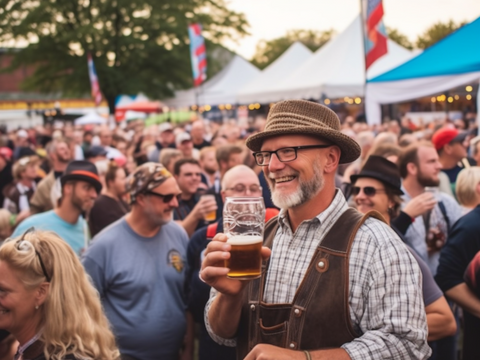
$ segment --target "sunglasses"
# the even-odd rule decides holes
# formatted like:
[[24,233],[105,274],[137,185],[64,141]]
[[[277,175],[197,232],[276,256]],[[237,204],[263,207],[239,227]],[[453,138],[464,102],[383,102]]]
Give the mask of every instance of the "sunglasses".
[[148,191],[147,194],[152,195],[157,197],[162,198],[164,203],[169,203],[173,198],[179,196],[176,194],[162,194],[151,191]]
[[371,197],[375,196],[377,192],[380,193],[385,192],[385,189],[377,189],[373,187],[369,186],[361,188],[362,187],[354,186],[352,189],[352,193],[355,197],[356,196],[361,192],[359,191],[363,190],[363,192],[366,196]]
[[32,248],[33,248],[38,258],[44,275],[47,281],[48,282],[52,281],[46,270],[46,268],[40,254],[36,249],[34,245],[29,241],[25,239],[26,234],[35,230],[35,227],[31,227],[25,231],[22,236],[16,243],[16,249],[19,251],[28,251]]

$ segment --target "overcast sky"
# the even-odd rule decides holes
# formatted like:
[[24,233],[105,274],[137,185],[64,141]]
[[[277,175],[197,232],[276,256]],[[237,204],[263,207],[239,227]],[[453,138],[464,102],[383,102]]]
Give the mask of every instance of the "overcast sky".
[[[257,42],[261,39],[271,39],[282,36],[290,29],[304,29],[325,30],[333,28],[339,32],[346,28],[360,11],[360,0],[226,0],[229,8],[244,13],[249,21],[251,35],[240,40],[238,45],[226,44],[232,49],[249,60],[253,56]],[[408,36],[413,41],[429,27],[436,22],[452,20],[456,22],[463,21],[472,21],[480,16],[480,0],[383,0],[383,4],[385,13],[384,20],[386,26],[398,29],[402,33]]]

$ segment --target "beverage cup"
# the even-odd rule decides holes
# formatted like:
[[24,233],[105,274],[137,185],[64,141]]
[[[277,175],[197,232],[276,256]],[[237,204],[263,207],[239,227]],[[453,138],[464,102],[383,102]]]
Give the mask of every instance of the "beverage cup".
[[265,220],[265,207],[263,198],[259,197],[243,197],[235,198],[227,197],[224,206],[223,214],[224,218],[224,232],[227,236],[227,243],[231,245],[230,258],[225,261],[225,267],[230,268],[227,277],[240,280],[248,280],[260,277],[262,260],[261,255],[261,249],[263,245],[263,236]]
[[[213,210],[205,215],[204,220],[208,222],[212,222],[216,220],[216,210]],[[202,195],[201,198],[210,198],[215,201],[216,201],[215,196],[211,194],[204,194],[206,195]]]
[[439,191],[438,187],[425,187],[425,192],[431,193],[434,199],[438,202],[440,197],[439,192]]

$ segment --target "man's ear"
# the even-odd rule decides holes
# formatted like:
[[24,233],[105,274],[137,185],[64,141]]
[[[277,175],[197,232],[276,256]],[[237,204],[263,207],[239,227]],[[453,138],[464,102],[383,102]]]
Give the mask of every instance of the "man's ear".
[[327,160],[324,168],[324,172],[326,173],[330,173],[335,172],[338,167],[341,154],[341,151],[339,147],[335,145],[333,145],[326,150],[328,150],[327,155]]
[[407,168],[408,174],[415,176],[417,175],[418,170],[417,166],[413,163],[408,163],[406,167]]

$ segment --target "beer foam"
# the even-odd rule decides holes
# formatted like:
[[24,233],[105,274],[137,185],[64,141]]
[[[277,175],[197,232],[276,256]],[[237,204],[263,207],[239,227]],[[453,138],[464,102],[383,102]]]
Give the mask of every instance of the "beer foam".
[[255,244],[261,242],[263,242],[263,238],[260,236],[239,235],[238,235],[230,237],[227,241],[227,243],[231,245],[246,245]]

